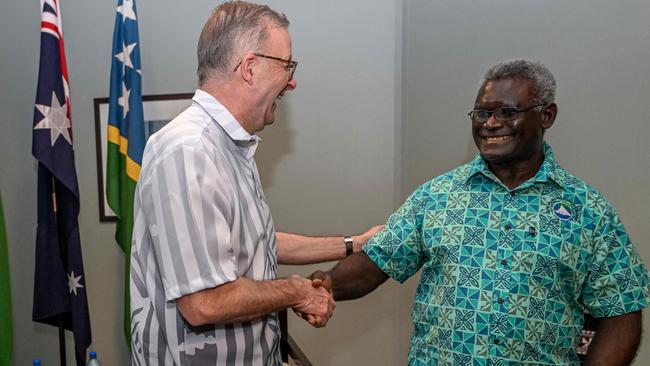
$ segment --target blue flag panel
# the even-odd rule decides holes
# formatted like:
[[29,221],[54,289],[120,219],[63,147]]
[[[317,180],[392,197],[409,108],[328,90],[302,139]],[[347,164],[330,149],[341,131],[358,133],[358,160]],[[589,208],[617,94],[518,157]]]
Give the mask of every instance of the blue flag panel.
[[40,64],[34,115],[32,153],[38,161],[38,222],[36,242],[34,295],[33,304],[33,320],[39,322],[56,326],[62,325],[74,334],[77,366],[85,365],[85,353],[91,342],[91,334],[86,291],[86,287],[78,226],[79,194],[74,159],[67,69],[65,59],[60,15],[59,0],[42,0],[42,8]]

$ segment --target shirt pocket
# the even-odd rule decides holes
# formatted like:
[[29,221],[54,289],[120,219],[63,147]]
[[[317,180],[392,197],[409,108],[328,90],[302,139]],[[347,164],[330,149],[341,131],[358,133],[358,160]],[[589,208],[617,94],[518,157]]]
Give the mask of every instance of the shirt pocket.
[[579,297],[580,289],[584,280],[584,275],[582,269],[580,246],[582,234],[578,226],[574,223],[563,221],[551,214],[540,214],[538,226],[529,228],[529,233],[534,234],[533,240],[528,239],[524,249],[514,257],[513,264],[515,268],[522,276],[528,277],[528,283],[530,287],[531,296],[547,298],[563,298],[567,301]]

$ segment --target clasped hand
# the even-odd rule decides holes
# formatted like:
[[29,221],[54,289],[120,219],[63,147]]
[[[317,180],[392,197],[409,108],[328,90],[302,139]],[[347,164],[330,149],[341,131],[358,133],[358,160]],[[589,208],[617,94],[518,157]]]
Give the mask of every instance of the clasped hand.
[[302,294],[300,302],[292,308],[297,315],[304,319],[310,324],[315,327],[324,327],[332,315],[335,308],[336,304],[333,298],[331,287],[331,281],[325,273],[321,272],[324,275],[319,278],[307,279],[296,276],[292,276],[300,283],[299,287]]

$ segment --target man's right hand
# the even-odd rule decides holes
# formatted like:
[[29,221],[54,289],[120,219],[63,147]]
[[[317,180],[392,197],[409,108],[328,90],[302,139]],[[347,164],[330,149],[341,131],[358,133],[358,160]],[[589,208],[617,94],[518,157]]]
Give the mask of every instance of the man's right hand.
[[292,307],[296,314],[309,322],[313,327],[324,327],[331,316],[336,305],[331,293],[331,281],[320,279],[309,280],[298,276],[292,276],[291,279],[296,289],[301,295],[301,299],[296,305]]

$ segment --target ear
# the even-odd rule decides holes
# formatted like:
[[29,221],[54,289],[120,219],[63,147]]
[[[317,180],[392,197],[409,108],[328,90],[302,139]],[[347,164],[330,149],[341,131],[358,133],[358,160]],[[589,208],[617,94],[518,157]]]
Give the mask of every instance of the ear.
[[248,84],[253,84],[253,79],[254,69],[257,64],[257,58],[252,54],[246,54],[243,58],[237,71],[239,76]]
[[553,124],[556,118],[558,110],[556,103],[552,103],[547,106],[541,111],[541,125],[544,130],[549,129]]

